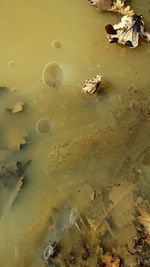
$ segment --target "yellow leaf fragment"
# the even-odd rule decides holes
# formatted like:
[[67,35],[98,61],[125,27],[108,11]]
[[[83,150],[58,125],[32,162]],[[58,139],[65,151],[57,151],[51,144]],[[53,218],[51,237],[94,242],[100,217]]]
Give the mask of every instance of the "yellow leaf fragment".
[[6,110],[13,112],[12,113],[14,114],[20,112],[24,110],[24,105],[25,105],[23,101],[19,101],[16,103],[11,107]]

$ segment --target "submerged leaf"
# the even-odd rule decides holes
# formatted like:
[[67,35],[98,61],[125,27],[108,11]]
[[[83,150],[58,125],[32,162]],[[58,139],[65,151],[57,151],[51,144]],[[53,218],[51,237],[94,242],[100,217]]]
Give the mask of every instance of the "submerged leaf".
[[110,9],[112,4],[112,0],[92,0],[90,1],[91,5],[92,5],[96,7],[98,7],[98,9],[105,11],[111,10]]
[[4,86],[0,86],[0,93],[3,93],[8,91],[8,88]]
[[116,256],[110,253],[106,253],[103,258],[103,266],[106,267],[120,267],[121,265],[121,260],[119,256]]
[[117,227],[123,227],[132,223],[134,219],[134,203],[133,186],[131,183],[123,182],[118,186],[114,186],[109,194],[109,199],[112,203],[110,206],[111,216]]
[[149,211],[143,208],[139,208],[138,210],[140,215],[139,218],[139,222],[144,226],[145,232],[147,235],[150,243],[150,209]]
[[14,114],[20,112],[24,110],[24,105],[25,105],[23,101],[19,101],[11,107],[9,108],[7,108],[7,110]]
[[24,131],[22,131],[18,129],[11,129],[6,135],[7,145],[8,143],[8,148],[12,149],[13,150],[19,151],[21,149],[21,145],[25,145],[26,143],[26,137],[29,135]]

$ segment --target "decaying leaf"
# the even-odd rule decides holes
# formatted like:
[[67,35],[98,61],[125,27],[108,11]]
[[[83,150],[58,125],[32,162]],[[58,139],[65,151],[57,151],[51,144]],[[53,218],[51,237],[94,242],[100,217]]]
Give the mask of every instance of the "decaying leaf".
[[11,129],[6,135],[6,139],[8,147],[9,148],[13,150],[19,151],[21,149],[21,145],[25,145],[26,143],[26,139],[28,135],[27,132],[19,130],[20,129]]
[[120,267],[121,265],[121,260],[119,256],[116,256],[110,253],[106,253],[103,257],[103,266],[106,267]]
[[96,7],[100,10],[106,11],[110,10],[110,9],[112,5],[112,0],[89,0],[91,4],[92,5]]
[[6,109],[9,111],[14,114],[20,112],[24,110],[24,105],[25,105],[23,101],[19,101],[12,106],[12,107]]
[[125,6],[125,5],[124,1],[120,0],[116,0],[113,4],[110,10],[110,11],[121,14],[122,15],[126,15],[130,16],[134,15],[134,11],[132,10],[131,10],[130,6]]
[[150,34],[146,31],[145,30],[144,22],[141,15],[140,16],[134,15],[126,15],[121,18],[121,22],[117,24],[113,25],[109,24],[105,27],[107,33],[109,34],[108,37],[110,43],[117,43],[128,46],[130,48],[136,48],[139,44],[139,40],[141,40],[143,38],[148,41],[150,41]]
[[117,1],[109,0],[92,0],[90,1],[91,5],[96,7],[100,10],[105,11],[118,13],[124,15],[133,15],[134,13],[134,11],[130,9],[130,6],[126,6],[125,4],[126,0],[115,0]]
[[84,93],[87,93],[92,94],[98,91],[100,88],[102,76],[101,75],[97,75],[91,79],[88,79],[86,80],[84,86],[83,84],[83,89],[82,89]]
[[0,166],[0,179],[9,179],[11,177],[15,177],[17,178],[24,177],[24,174],[26,170],[31,162],[31,160],[28,160],[28,161],[24,163],[24,162],[17,161],[15,164],[14,166],[14,164],[10,166]]
[[147,210],[143,208],[139,208],[138,211],[140,215],[139,217],[139,221],[144,227],[145,233],[150,243],[150,210]]

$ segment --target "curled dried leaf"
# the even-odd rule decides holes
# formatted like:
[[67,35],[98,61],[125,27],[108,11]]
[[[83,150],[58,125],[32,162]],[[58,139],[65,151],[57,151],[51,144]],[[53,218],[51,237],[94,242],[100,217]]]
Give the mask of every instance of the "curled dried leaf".
[[121,18],[121,22],[117,24],[113,25],[108,24],[105,28],[108,34],[109,34],[108,38],[110,43],[117,43],[128,46],[130,48],[136,48],[139,44],[139,40],[146,39],[149,43],[150,39],[150,32],[149,34],[146,30],[145,32],[145,27],[144,22],[141,15],[139,16],[132,14],[129,15],[125,15]]

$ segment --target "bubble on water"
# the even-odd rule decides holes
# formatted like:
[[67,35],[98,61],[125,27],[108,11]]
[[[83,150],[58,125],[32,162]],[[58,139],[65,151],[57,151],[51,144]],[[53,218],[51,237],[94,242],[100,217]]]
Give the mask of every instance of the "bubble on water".
[[52,43],[52,47],[55,48],[61,48],[62,46],[62,42],[61,41],[56,39],[57,40],[53,40]]
[[43,70],[42,75],[42,80],[43,84],[48,86],[51,87],[55,88],[59,86],[62,83],[64,75],[63,70],[61,65],[55,62],[51,62],[47,64],[46,65]]
[[41,120],[40,118],[36,124],[36,131],[40,134],[48,134],[51,128],[51,123],[49,119],[47,118],[41,118]]

